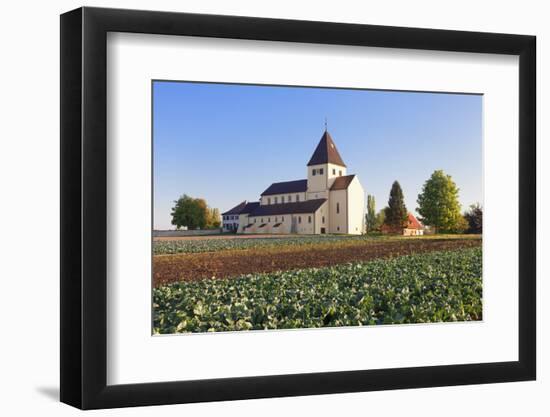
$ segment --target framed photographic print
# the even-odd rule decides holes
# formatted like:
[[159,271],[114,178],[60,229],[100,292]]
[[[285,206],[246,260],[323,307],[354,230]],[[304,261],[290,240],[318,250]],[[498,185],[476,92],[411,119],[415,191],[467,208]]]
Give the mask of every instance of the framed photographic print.
[[536,374],[535,259],[536,236],[535,147],[535,40],[532,36],[81,7],[61,17],[61,401],[85,409],[533,380]]

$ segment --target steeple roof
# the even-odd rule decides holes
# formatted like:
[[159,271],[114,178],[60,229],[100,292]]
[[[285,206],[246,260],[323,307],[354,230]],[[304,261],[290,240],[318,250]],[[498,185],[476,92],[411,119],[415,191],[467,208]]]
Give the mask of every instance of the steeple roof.
[[329,163],[337,165],[344,167],[346,166],[342,159],[330,134],[326,129],[310,160],[307,165],[309,166]]

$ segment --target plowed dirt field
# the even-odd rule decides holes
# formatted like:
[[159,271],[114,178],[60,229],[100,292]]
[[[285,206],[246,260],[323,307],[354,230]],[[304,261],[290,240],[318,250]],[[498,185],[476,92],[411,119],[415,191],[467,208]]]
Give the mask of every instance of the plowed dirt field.
[[362,262],[380,258],[390,258],[396,256],[481,246],[481,239],[406,239],[393,241],[349,242],[333,244],[326,244],[292,247],[283,246],[242,250],[170,255],[153,256],[153,282],[155,286],[177,281],[188,281],[209,278],[225,278],[239,276],[247,274],[289,270],[316,267],[326,267],[353,262]]

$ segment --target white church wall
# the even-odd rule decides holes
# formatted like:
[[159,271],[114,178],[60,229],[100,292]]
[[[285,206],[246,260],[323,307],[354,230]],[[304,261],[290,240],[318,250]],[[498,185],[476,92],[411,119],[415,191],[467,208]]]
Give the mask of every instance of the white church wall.
[[347,171],[346,167],[344,167],[330,163],[329,162],[327,170],[328,180],[327,184],[329,189],[333,184],[334,180],[339,176],[343,176],[347,175]]
[[363,233],[364,227],[364,217],[365,199],[364,190],[357,176],[356,175],[349,185],[347,190],[348,208],[348,229],[347,233],[352,234],[359,234]]
[[321,164],[319,165],[313,165],[307,167],[308,171],[308,194],[311,194],[313,192],[319,192],[327,190],[327,186],[328,182],[327,178],[328,164]]
[[314,234],[321,234],[321,229],[323,228],[325,229],[325,233],[329,233],[329,204],[327,200],[316,212],[315,215],[315,227]]
[[311,200],[324,198],[328,198],[329,196],[329,191],[327,190],[323,191],[319,191],[309,192],[307,194],[307,200]]
[[248,225],[249,223],[249,219],[248,214],[241,214],[239,217],[239,224],[238,228],[237,233],[243,233],[244,227]]
[[290,193],[262,196],[260,200],[260,205],[288,203],[291,202],[293,203],[299,201],[306,201],[306,192],[300,192],[298,193]]
[[[289,214],[287,226],[288,233],[292,233],[292,225],[293,219],[295,219],[296,231],[295,233],[300,234],[314,234],[314,213],[299,213],[290,215]],[[309,217],[311,217],[311,222],[309,222]]]
[[286,234],[290,233],[291,217],[291,215],[286,215],[282,216],[277,216],[276,221],[277,219],[277,223],[281,223],[277,228],[273,228],[273,233],[278,234]]
[[347,205],[346,190],[336,190],[330,191],[329,204],[329,233],[347,233],[347,215],[346,217]]

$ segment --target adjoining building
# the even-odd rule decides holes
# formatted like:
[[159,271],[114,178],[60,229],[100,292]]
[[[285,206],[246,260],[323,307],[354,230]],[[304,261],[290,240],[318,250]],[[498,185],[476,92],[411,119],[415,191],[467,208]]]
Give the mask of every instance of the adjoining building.
[[223,214],[224,230],[234,230],[238,233],[265,234],[286,234],[290,233],[305,234],[324,234],[328,233],[359,234],[365,232],[364,204],[365,206],[364,190],[356,174],[347,175],[347,166],[342,159],[330,134],[326,130],[307,165],[307,179],[273,183],[261,193],[259,202],[253,203],[243,202]]
[[228,232],[237,232],[239,229],[240,215],[248,214],[260,204],[258,202],[254,202],[248,203],[246,200],[226,212],[222,213],[222,225],[223,231]]

